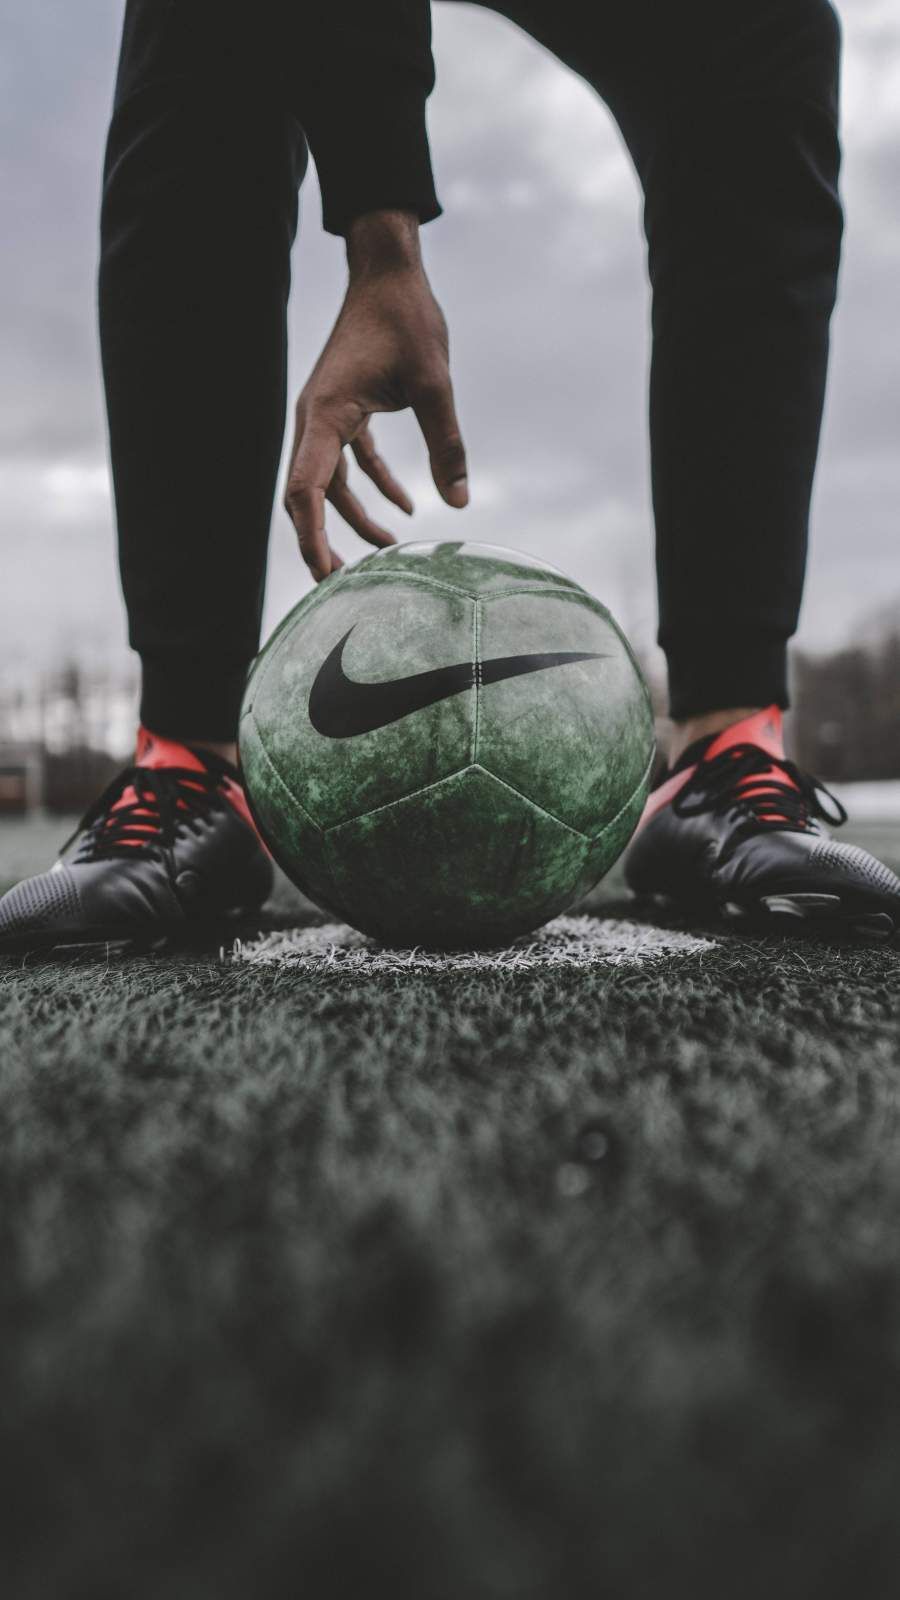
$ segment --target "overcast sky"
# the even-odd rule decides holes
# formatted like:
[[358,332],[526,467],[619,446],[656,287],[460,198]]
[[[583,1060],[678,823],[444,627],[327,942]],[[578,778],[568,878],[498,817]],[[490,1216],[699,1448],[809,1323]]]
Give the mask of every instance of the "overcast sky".
[[[609,115],[586,87],[502,18],[441,0],[434,7],[438,84],[429,110],[433,155],[445,216],[425,230],[428,269],[448,317],[460,413],[470,457],[473,506],[462,517],[441,507],[428,483],[418,436],[404,417],[380,420],[379,443],[418,499],[410,536],[479,538],[544,553],[605,598],[641,639],[655,628],[645,429],[648,306],[636,184]],[[0,102],[4,240],[0,276],[0,525],[4,581],[0,593],[0,671],[73,653],[116,662],[124,657],[124,618],[116,579],[94,310],[99,173],[122,13],[121,0],[30,0],[0,15]],[[815,501],[813,557],[801,632],[805,644],[827,648],[900,601],[900,205],[900,11],[895,0],[847,0],[845,8],[845,197],[849,222],[822,460]],[[344,283],[342,245],[322,233],[318,193],[312,174],[304,185],[291,317],[292,387],[298,390],[334,318]],[[270,626],[307,587],[284,513],[275,511],[267,620]],[[347,558],[364,552],[352,534],[338,531],[335,541]]]

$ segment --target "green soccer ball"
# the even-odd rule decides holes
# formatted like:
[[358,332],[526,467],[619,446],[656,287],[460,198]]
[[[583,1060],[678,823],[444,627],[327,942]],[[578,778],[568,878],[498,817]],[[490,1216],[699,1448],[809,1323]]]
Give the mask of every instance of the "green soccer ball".
[[654,749],[653,722],[647,688],[627,641],[606,608],[573,581],[542,561],[486,545],[455,543],[408,544],[385,549],[329,577],[285,617],[253,666],[241,712],[240,751],[251,807],[274,856],[300,889],[322,907],[386,944],[451,947],[502,944],[539,926],[592,888],[620,855],[638,821],[646,796]]

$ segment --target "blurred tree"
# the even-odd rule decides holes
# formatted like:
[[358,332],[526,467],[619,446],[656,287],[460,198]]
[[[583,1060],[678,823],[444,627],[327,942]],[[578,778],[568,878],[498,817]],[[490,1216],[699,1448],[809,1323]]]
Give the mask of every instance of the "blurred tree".
[[891,779],[900,777],[900,624],[893,624],[863,644],[824,657],[797,651],[793,659],[793,687],[792,746],[798,764],[835,781]]

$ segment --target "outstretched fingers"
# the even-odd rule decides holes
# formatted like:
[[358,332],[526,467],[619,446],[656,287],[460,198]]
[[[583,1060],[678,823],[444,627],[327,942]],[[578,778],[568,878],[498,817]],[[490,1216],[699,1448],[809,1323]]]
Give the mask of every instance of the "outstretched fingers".
[[466,455],[457,418],[450,379],[448,375],[421,387],[412,397],[412,405],[428,449],[432,474],[436,487],[446,503],[457,508],[467,506],[469,497]]
[[395,536],[377,523],[369,516],[362,503],[346,483],[345,472],[337,472],[327,492],[327,498],[347,523],[361,538],[374,545],[382,547],[396,543]]
[[342,457],[343,444],[339,431],[333,424],[307,416],[301,426],[285,492],[285,506],[295,526],[302,556],[316,581],[321,581],[342,564],[328,544],[325,528],[325,506],[326,494]]
[[386,499],[410,516],[413,512],[413,502],[406,490],[395,477],[377,450],[370,426],[366,424],[351,443],[352,452],[361,470],[376,486]]
[[[297,437],[285,494],[285,506],[296,528],[302,557],[318,582],[343,564],[329,545],[325,525],[325,505],[328,500],[352,530],[369,544],[382,548],[396,543],[395,536],[371,517],[348,483],[344,446],[348,438],[357,464],[390,502],[409,515],[414,508],[410,497],[377,452],[368,421],[357,418],[343,429],[328,411],[303,405],[298,411]],[[409,397],[426,443],[434,483],[447,505],[462,509],[469,500],[466,456],[455,409],[449,374],[444,372],[417,387]]]

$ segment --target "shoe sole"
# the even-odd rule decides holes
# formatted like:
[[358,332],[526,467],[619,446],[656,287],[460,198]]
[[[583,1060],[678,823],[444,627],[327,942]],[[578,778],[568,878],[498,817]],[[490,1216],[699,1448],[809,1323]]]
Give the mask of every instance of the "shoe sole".
[[740,923],[759,931],[785,933],[802,931],[851,934],[866,942],[885,943],[898,933],[898,921],[887,912],[866,910],[839,895],[798,891],[765,895],[743,900],[700,900],[690,903],[672,896],[654,895],[649,897],[671,908],[703,915],[713,914],[730,924]]
[[781,923],[784,932],[790,924],[801,923],[824,929],[828,928],[852,933],[862,939],[874,942],[887,942],[897,931],[896,921],[888,912],[868,911],[844,902],[838,894],[799,893],[762,896],[751,903],[728,901],[720,903],[719,909],[723,917],[730,922],[743,921],[749,918],[759,920],[764,924]]
[[120,928],[85,928],[64,937],[51,930],[24,935],[9,935],[0,937],[0,958],[50,954],[71,955],[86,954],[100,951],[137,954],[158,952],[168,947],[205,941],[219,936],[246,918],[258,916],[261,907],[224,910],[219,917],[207,921],[160,925],[155,928],[124,934]]

